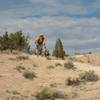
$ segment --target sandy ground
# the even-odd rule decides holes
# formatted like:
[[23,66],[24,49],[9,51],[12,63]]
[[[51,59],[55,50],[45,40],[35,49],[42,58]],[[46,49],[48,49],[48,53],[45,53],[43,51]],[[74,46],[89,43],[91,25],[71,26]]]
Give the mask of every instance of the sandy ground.
[[94,65],[99,65],[100,67],[100,52],[95,52],[97,53],[88,54],[80,55],[76,56],[78,62],[79,61],[84,63],[88,63]]
[[[65,84],[65,80],[69,77],[76,77],[81,73],[85,71],[92,70],[94,70],[97,75],[100,76],[100,68],[99,63],[97,67],[97,65],[92,65],[88,63],[74,62],[76,69],[74,70],[64,68],[64,62],[65,64],[66,60],[48,60],[47,58],[34,56],[35,55],[21,54],[23,53],[13,54],[0,53],[0,100],[35,100],[37,99],[33,96],[44,87],[48,86],[49,87],[65,92],[69,97],[69,99],[68,100],[100,100],[100,81],[94,82],[89,82],[82,84],[81,84],[78,86],[68,86]],[[32,80],[29,80],[23,77],[22,73],[21,73],[15,68],[19,66],[20,66],[24,67],[26,70],[30,70],[36,73],[36,78]],[[16,58],[19,56],[26,56],[29,58],[25,60],[20,60]],[[21,97],[21,99],[10,99],[10,97],[14,97],[16,95],[20,95]],[[66,100],[68,99],[58,99],[61,100]],[[56,66],[57,64],[61,64],[57,66]],[[98,60],[98,56],[96,59]],[[51,65],[51,69],[50,67]]]

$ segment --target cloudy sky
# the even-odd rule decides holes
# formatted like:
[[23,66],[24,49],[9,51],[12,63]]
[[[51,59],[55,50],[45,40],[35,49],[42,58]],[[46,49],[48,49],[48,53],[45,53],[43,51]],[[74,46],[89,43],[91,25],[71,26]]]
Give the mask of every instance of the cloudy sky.
[[45,34],[45,35],[47,38],[47,44],[48,48],[52,48],[54,46],[55,40],[55,39],[59,37],[61,38],[63,43],[64,43],[65,50],[69,52],[90,51],[95,51],[100,50],[100,0],[0,0],[0,34],[2,34],[6,31],[11,32],[15,32],[19,30],[21,30],[25,33],[23,34],[29,34],[30,38],[30,42],[32,43],[34,38],[39,34]]

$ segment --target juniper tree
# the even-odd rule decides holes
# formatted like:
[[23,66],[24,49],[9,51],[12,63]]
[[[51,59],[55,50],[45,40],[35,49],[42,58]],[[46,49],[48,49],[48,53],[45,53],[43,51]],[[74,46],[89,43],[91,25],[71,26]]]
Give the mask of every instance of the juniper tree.
[[0,36],[0,50],[7,50],[8,49],[12,51],[13,50],[20,50],[21,51],[29,48],[30,47],[28,41],[28,37],[24,36],[22,32],[23,31],[17,31],[19,32],[8,34],[7,32],[2,36]]
[[65,53],[62,42],[61,41],[59,37],[56,41],[56,42],[53,52],[53,56],[55,56],[55,57],[64,59]]
[[28,38],[23,35],[22,31],[19,31],[17,32],[13,34],[14,33],[10,34],[10,37],[12,41],[12,45],[14,49],[22,50],[26,48],[28,45]]
[[0,48],[1,50],[5,50],[9,48],[9,39],[8,32],[4,32],[6,33],[2,36],[0,36]]

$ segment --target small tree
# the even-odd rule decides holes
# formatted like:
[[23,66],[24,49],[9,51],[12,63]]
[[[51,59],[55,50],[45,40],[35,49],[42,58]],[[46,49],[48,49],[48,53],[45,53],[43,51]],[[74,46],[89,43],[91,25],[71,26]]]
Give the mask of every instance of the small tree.
[[26,49],[26,48],[28,45],[28,38],[27,38],[23,35],[22,31],[19,31],[14,34],[10,34],[10,36],[9,36],[12,41],[13,48],[16,49],[21,50]]
[[12,51],[13,50],[17,50],[21,51],[25,50],[29,50],[30,48],[28,40],[28,37],[24,36],[22,32],[23,31],[19,31],[15,33],[8,34],[8,32],[7,32],[2,36],[0,36],[0,50],[7,50],[7,49]]
[[9,48],[9,44],[10,40],[9,39],[8,32],[4,32],[6,33],[2,36],[0,36],[0,48],[1,50],[5,50]]
[[60,58],[64,59],[65,52],[63,48],[63,45],[59,37],[56,41],[55,47],[52,55],[58,58]]

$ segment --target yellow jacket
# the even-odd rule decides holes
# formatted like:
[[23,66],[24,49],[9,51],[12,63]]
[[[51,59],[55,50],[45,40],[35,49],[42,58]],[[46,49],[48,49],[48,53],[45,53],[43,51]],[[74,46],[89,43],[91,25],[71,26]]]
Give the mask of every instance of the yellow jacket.
[[46,42],[46,39],[41,37],[37,37],[35,40],[35,43],[42,44]]

